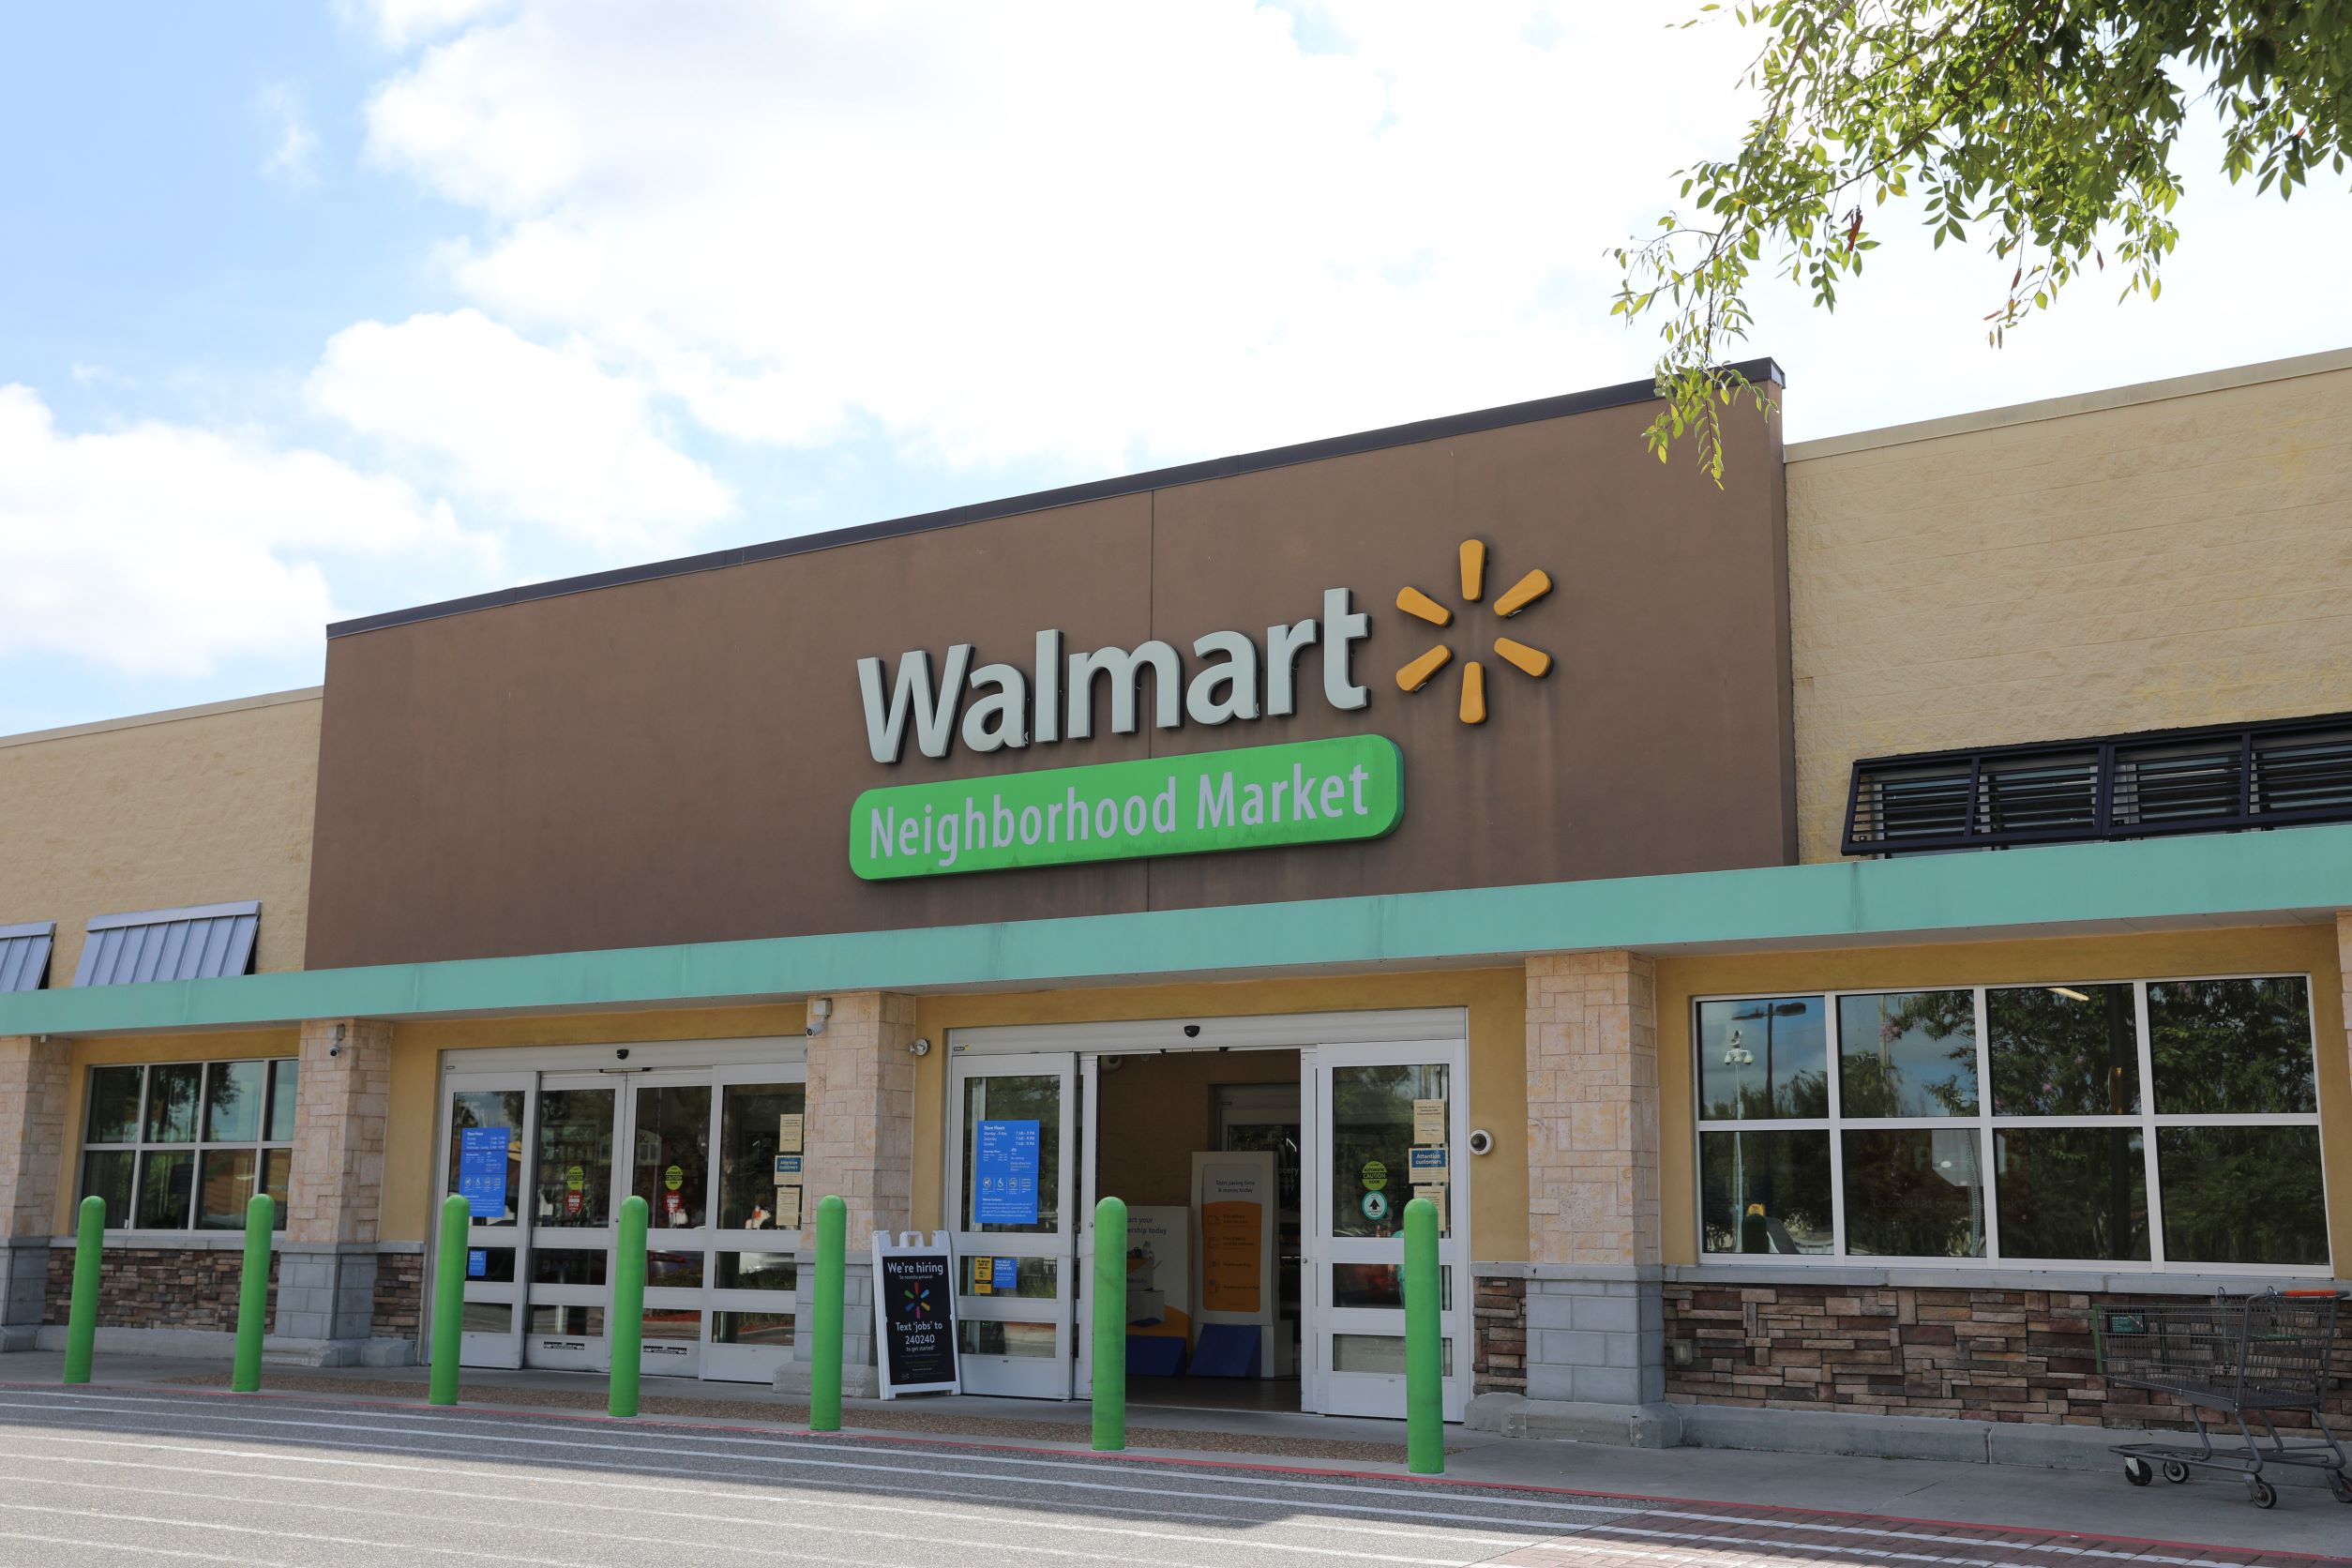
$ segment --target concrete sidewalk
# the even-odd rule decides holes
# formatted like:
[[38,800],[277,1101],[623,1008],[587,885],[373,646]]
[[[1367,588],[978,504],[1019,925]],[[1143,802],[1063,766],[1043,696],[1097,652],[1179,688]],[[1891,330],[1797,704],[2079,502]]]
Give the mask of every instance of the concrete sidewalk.
[[[2091,1471],[1944,1461],[1691,1448],[1641,1450],[1541,1439],[1510,1439],[1452,1427],[1447,1430],[1448,1481],[2066,1531],[2127,1539],[2352,1560],[2352,1509],[2310,1484],[2283,1484],[2275,1510],[2255,1509],[2236,1479],[2206,1475],[2182,1485],[2129,1486],[2119,1466]],[[1405,1475],[1400,1422],[1139,1405],[1128,1411],[1133,1456]],[[845,1401],[845,1428],[878,1440],[934,1438],[994,1447],[1087,1450],[1088,1407],[1002,1398],[938,1397]],[[806,1401],[754,1386],[645,1379],[642,1416],[673,1423],[806,1428]],[[603,1379],[583,1374],[467,1370],[460,1397],[470,1407],[601,1417],[606,1398]],[[422,1401],[427,1384],[424,1368],[268,1368],[262,1397],[355,1406]],[[226,1391],[228,1366],[220,1360],[100,1355],[92,1389],[116,1393]],[[0,1357],[0,1383],[56,1388],[63,1355],[34,1350]]]

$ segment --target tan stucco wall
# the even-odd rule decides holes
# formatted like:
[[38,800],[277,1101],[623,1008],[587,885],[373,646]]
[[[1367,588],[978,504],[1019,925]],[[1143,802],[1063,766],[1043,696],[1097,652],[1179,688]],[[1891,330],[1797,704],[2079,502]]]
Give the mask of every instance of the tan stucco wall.
[[1661,957],[1657,964],[1665,1262],[1674,1265],[1696,1262],[1696,1129],[1691,1033],[1694,998],[1865,988],[1901,989],[1992,984],[2064,984],[2229,974],[2306,974],[2310,979],[2330,1243],[2337,1277],[2352,1269],[2352,1054],[2347,1054],[2342,971],[2336,927],[2330,924],[1822,952]]
[[2352,354],[2341,353],[1790,447],[1787,465],[1800,852],[1806,862],[1836,858],[1851,761],[1862,757],[2352,710]]
[[303,968],[321,706],[316,689],[0,739],[0,925],[53,920],[58,927],[49,983],[70,985],[92,916],[249,899],[262,901],[255,966],[265,972]]

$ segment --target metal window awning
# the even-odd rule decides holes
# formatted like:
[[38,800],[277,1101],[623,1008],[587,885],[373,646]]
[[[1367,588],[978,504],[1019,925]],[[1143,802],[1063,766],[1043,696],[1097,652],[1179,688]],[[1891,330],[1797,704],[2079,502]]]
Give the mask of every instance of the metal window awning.
[[27,991],[44,988],[53,942],[54,921],[0,926],[0,992]]
[[261,906],[258,900],[98,916],[90,920],[73,984],[79,988],[154,982],[244,976],[251,972]]

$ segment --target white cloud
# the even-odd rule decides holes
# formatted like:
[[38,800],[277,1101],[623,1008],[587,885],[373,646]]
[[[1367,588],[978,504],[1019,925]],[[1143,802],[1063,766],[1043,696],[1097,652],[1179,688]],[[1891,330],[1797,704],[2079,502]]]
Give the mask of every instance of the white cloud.
[[151,421],[96,434],[61,435],[42,397],[25,385],[0,385],[0,657],[20,653],[62,654],[130,674],[180,677],[208,673],[220,659],[243,656],[296,656],[314,652],[339,607],[326,577],[330,563],[442,560],[453,575],[477,580],[503,568],[490,542],[460,532],[445,506],[427,503],[397,480],[365,475],[318,452],[278,450],[247,437]]
[[[743,440],[811,447],[878,428],[913,460],[970,465],[1042,459],[1081,472],[1232,450],[1644,375],[1656,340],[1606,314],[1617,278],[1601,252],[1647,226],[1672,196],[1671,169],[1736,145],[1748,102],[1734,85],[1756,36],[1723,22],[1679,31],[1696,0],[1440,7],[1393,0],[1284,10],[1239,0],[978,7],[957,0],[777,5],[763,0],[514,0],[413,59],[369,104],[369,156],[488,219],[480,238],[450,246],[450,277],[489,314],[679,399],[703,426]],[[1802,436],[2352,340],[2352,298],[2296,289],[2297,310],[2250,311],[2246,285],[2337,252],[2345,204],[2323,191],[2287,208],[2223,188],[2203,144],[2188,154],[2187,243],[2161,306],[2114,309],[2093,286],[1993,354],[1973,324],[1997,295],[1994,264],[1951,249],[1930,257],[1912,214],[1887,213],[1886,244],[1833,318],[1785,285],[1760,286],[1749,349],[1791,369],[1790,432]]]
[[[378,91],[369,109],[372,158],[493,219],[488,239],[455,263],[459,284],[493,315],[537,333],[580,334],[603,359],[683,398],[698,420],[738,438],[810,445],[873,420],[916,457],[972,464],[1050,455],[1099,466],[1316,433],[1562,389],[1586,367],[1625,360],[1597,286],[1597,254],[1692,144],[1618,64],[1660,38],[1657,12],[1586,7],[1547,31],[1537,8],[1350,7],[1349,53],[1303,48],[1284,12],[1232,0],[1128,7],[1068,0],[1008,8],[952,3],[779,6],[739,0],[650,8],[611,0],[519,7],[433,49]],[[1692,33],[1702,57],[1723,40]]]
[[399,324],[361,322],[332,338],[306,389],[316,406],[391,448],[411,468],[508,518],[543,524],[603,546],[656,547],[733,512],[729,488],[666,441],[642,389],[602,370],[585,352],[540,347],[470,309],[450,314],[418,314]]
[[359,8],[371,18],[380,39],[395,48],[404,48],[504,8],[507,0],[359,0]]
[[260,168],[264,175],[298,188],[314,185],[318,178],[315,165],[320,143],[294,93],[284,83],[268,85],[260,96],[260,108],[271,120],[278,138]]

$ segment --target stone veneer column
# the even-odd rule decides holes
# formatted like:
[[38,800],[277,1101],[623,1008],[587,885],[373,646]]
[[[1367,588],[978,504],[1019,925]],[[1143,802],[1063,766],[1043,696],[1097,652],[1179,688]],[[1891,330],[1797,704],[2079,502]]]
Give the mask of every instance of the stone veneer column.
[[[1608,951],[1530,957],[1526,961],[1526,1054],[1530,1252],[1526,1304],[1526,1393],[1530,1399],[1614,1407],[1658,1406],[1665,1395],[1659,1179],[1660,1121],[1654,963],[1643,954]],[[1630,1409],[1611,1419],[1621,1436],[1638,1441],[1660,1440]]]
[[777,1388],[805,1390],[814,1253],[814,1204],[822,1195],[838,1194],[848,1206],[844,1346],[844,1391],[867,1396],[879,1392],[874,1354],[870,1243],[874,1230],[902,1231],[911,1223],[914,1061],[909,1048],[916,1033],[915,999],[891,992],[837,994],[825,1028],[808,1040],[805,1135],[806,1210],[794,1363],[777,1373]]
[[0,1036],[0,1219],[6,1219],[6,1235],[0,1235],[0,1350],[30,1349],[43,1314],[57,1192],[69,1154],[66,1123],[69,1043],[61,1037]]
[[287,1227],[279,1240],[279,1284],[274,1333],[282,1339],[324,1342],[311,1354],[332,1364],[359,1360],[369,1339],[375,1284],[393,1032],[390,1022],[342,1018],[307,1021],[301,1026],[296,1121]]

